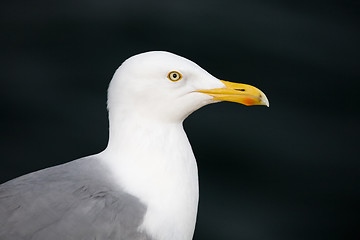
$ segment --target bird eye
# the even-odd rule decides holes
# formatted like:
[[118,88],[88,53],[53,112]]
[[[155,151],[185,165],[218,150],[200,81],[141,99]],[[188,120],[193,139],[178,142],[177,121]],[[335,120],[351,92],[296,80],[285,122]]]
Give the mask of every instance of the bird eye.
[[175,71],[171,71],[168,75],[167,77],[172,81],[179,81],[182,77],[182,76],[179,72]]

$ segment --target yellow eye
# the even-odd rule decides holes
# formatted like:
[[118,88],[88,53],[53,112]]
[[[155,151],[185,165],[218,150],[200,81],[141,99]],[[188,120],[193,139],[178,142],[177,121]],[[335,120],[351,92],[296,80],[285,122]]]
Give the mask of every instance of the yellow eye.
[[171,71],[168,75],[167,77],[172,81],[179,81],[182,77],[182,76],[179,72],[175,71]]

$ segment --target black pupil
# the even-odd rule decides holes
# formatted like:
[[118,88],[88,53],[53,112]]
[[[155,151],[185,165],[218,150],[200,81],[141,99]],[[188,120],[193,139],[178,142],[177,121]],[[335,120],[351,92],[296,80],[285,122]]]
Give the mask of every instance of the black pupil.
[[177,74],[175,72],[173,75],[173,78],[177,78]]

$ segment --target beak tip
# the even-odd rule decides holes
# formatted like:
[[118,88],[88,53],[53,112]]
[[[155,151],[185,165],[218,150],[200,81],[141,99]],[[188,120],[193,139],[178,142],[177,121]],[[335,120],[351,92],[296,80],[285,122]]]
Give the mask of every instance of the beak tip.
[[265,104],[265,106],[270,107],[269,101],[266,101]]
[[265,94],[263,92],[261,96],[261,101],[263,104],[264,105],[268,107],[269,107],[269,102]]

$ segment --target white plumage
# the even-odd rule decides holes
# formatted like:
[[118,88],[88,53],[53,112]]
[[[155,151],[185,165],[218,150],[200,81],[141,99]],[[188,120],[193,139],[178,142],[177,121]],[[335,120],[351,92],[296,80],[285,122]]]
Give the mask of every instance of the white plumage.
[[[209,74],[194,63],[181,57],[165,52],[152,52],[138,55],[125,61],[115,74],[112,80],[109,90],[108,102],[110,123],[110,136],[108,148],[101,154],[104,162],[110,166],[118,180],[125,190],[141,199],[148,208],[141,228],[147,231],[156,239],[162,240],[169,239],[191,239],[194,231],[198,200],[198,179],[196,162],[192,150],[182,126],[183,120],[191,113],[197,109],[211,102],[212,97],[195,91],[201,89],[221,88],[225,85]],[[167,76],[170,71],[178,71],[183,77],[180,81],[174,82],[169,80]]]

